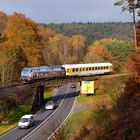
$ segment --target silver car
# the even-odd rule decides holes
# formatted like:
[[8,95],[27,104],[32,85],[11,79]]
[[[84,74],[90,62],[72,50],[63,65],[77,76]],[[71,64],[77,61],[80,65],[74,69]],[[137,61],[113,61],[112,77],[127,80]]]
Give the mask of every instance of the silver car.
[[54,101],[50,100],[52,101],[48,101],[45,106],[45,109],[49,110],[54,109],[55,105]]

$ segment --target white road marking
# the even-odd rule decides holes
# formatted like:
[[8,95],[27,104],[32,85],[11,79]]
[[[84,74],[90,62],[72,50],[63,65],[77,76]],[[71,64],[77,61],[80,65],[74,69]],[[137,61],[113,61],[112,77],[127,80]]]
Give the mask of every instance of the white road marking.
[[[59,107],[57,109],[55,109],[55,111],[47,118],[38,126],[31,132],[23,138],[20,140],[24,140],[28,137],[34,132],[47,121],[57,110]],[[70,84],[68,84],[68,89],[67,87],[66,94],[69,88]],[[64,100],[65,99],[63,99],[60,104],[59,106],[61,105]],[[65,93],[65,95],[64,98],[66,95]]]
[[[64,123],[68,118],[71,114],[74,107],[76,98],[75,99],[73,105],[71,109],[71,110],[68,115],[58,128],[50,135],[52,136],[49,136],[48,140],[53,136]],[[78,86],[77,88],[77,93],[78,91]]]
[[[0,137],[1,138],[10,133],[19,127],[17,126],[14,128],[13,128],[7,132],[5,133],[1,136]],[[40,112],[45,108],[43,107],[42,109],[37,112],[35,112],[37,113],[33,115],[36,116],[38,113],[39,115],[39,111]],[[59,86],[58,90],[56,90],[54,97],[56,95],[60,88]]]

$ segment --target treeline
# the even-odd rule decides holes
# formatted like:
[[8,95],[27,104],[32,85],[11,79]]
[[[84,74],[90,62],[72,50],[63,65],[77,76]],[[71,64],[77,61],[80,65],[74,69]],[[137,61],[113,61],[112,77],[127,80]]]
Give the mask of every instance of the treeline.
[[61,34],[69,36],[76,34],[79,34],[85,36],[87,41],[87,44],[89,44],[96,40],[98,40],[104,38],[114,38],[124,40],[131,40],[133,36],[133,27],[132,23],[124,23],[120,22],[116,23],[111,22],[105,23],[93,23],[87,22],[89,23],[77,23],[55,24],[54,23],[48,24],[41,24],[52,29]]
[[[87,42],[86,37],[80,34],[70,35],[72,36],[67,36],[57,33],[53,30],[49,28],[42,25],[36,23],[32,20],[28,18],[24,15],[20,13],[15,13],[12,15],[7,15],[0,11],[0,82],[2,86],[10,85],[14,81],[20,80],[20,73],[23,67],[28,66],[52,65],[54,65],[69,63],[84,63],[105,62],[109,61],[109,62],[113,63],[115,71],[117,72],[126,70],[126,63],[130,55],[133,51],[130,41],[124,41],[116,39],[108,38],[103,38],[99,40],[94,41],[88,45]],[[90,28],[86,30],[90,32]]]
[[[107,94],[111,97],[112,101],[112,107],[108,107],[106,101],[104,100],[106,96],[103,96],[103,99],[100,98],[100,104],[96,107],[94,104],[94,113],[87,119],[84,118],[83,125],[81,122],[80,127],[80,129],[72,135],[66,135],[68,136],[72,136],[69,138],[75,140],[79,139],[83,139],[89,140],[93,139],[98,140],[136,140],[140,139],[140,107],[140,23],[137,23],[136,33],[137,35],[137,44],[138,48],[137,49],[134,53],[129,61],[129,69],[131,74],[130,75],[128,79],[125,83],[125,85],[116,79],[122,79],[123,81],[123,77],[119,78],[114,78],[110,79],[106,82],[104,81],[103,85],[101,84],[98,88],[96,92],[98,94]],[[61,134],[62,137],[66,136]],[[70,133],[70,132],[67,128],[68,132]],[[73,136],[74,138],[71,137]]]

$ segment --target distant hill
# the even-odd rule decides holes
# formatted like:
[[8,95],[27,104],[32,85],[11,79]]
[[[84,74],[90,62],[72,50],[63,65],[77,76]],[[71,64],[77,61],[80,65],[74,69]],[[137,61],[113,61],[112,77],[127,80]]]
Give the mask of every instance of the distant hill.
[[48,24],[41,24],[43,25],[50,28],[54,30],[58,33],[69,36],[76,34],[79,34],[85,36],[87,40],[88,45],[89,44],[95,40],[97,40],[103,38],[113,38],[125,40],[131,40],[133,36],[133,27],[132,23],[124,23],[118,22],[120,23],[114,23],[111,22],[107,23],[73,23],[55,24],[54,23]]

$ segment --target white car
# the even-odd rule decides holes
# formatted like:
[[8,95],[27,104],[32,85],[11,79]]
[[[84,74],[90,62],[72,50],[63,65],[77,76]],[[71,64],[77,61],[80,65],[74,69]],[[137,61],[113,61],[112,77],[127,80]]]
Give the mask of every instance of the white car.
[[48,101],[46,105],[45,104],[45,109],[50,110],[50,109],[54,109],[55,105],[56,104],[52,101]]
[[32,114],[29,114],[22,116],[18,124],[18,127],[21,128],[27,128],[33,126],[34,122],[34,119]]

